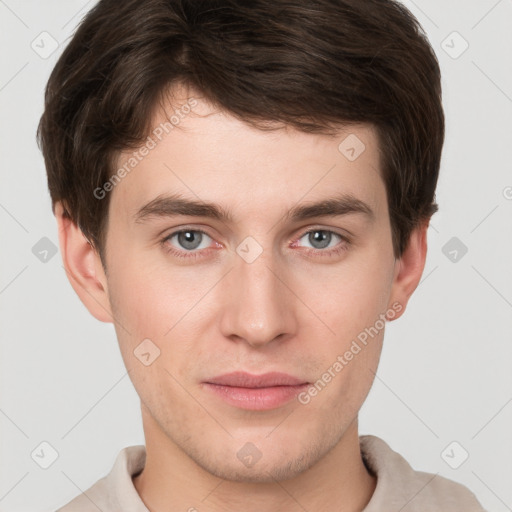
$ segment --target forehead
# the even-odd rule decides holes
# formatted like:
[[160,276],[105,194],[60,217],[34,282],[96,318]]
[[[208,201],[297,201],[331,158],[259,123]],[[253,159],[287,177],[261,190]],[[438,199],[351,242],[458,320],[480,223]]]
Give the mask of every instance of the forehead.
[[305,133],[287,126],[273,131],[259,130],[214,107],[197,95],[192,97],[178,91],[173,95],[172,102],[155,114],[147,150],[122,152],[118,159],[116,167],[130,169],[112,191],[111,208],[133,217],[143,205],[163,194],[177,194],[193,199],[221,203],[233,211],[242,210],[245,216],[261,216],[276,209],[282,211],[302,201],[306,202],[347,193],[370,205],[378,213],[386,209],[385,190],[380,171],[380,154],[376,129],[368,124],[341,127],[335,136]]

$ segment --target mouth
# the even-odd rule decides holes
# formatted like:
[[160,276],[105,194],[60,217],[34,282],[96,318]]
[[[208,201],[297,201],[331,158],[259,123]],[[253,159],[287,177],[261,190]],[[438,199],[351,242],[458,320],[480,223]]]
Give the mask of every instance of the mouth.
[[274,372],[258,375],[254,375],[244,372],[234,372],[215,377],[203,382],[204,388],[232,406],[248,410],[268,410],[280,407],[291,401],[303,390],[311,384],[303,380],[284,373]]

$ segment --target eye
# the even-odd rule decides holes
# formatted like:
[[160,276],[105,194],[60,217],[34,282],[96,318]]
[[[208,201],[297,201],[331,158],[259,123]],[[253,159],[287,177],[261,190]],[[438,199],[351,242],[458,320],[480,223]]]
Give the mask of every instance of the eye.
[[[313,229],[304,233],[298,240],[306,239],[307,243],[311,244],[312,247],[311,252],[322,253],[329,255],[335,255],[342,251],[347,250],[350,243],[350,241],[347,237],[330,230],[320,229]],[[292,246],[296,247],[298,242],[294,242]]]
[[[213,240],[205,231],[198,229],[181,229],[181,230],[173,232],[164,238],[161,242],[166,251],[179,258],[196,258],[204,255],[210,247]],[[305,251],[314,255],[329,256],[335,256],[349,248],[350,244],[349,238],[333,231],[324,229],[312,229],[302,234],[296,241],[291,244],[292,247],[300,247],[299,241],[305,238],[307,243],[311,244],[311,248],[305,247]],[[218,248],[223,246],[215,242]]]
[[[194,257],[196,256],[195,252],[199,252],[199,250],[208,248],[211,244],[212,239],[207,233],[201,230],[193,229],[184,229],[172,233],[163,239],[162,242],[166,247],[168,251],[179,257]],[[187,252],[192,254],[186,254]]]

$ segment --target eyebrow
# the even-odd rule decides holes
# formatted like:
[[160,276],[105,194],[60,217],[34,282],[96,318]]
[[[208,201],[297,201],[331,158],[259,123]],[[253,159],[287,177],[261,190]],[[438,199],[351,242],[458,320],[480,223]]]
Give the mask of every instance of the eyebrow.
[[[217,204],[209,202],[192,200],[183,197],[178,194],[159,196],[143,206],[134,214],[135,223],[142,223],[152,218],[162,218],[178,216],[205,217],[217,220],[226,223],[234,223],[234,219],[230,211]],[[363,214],[373,221],[376,217],[369,205],[349,193],[345,193],[334,197],[324,199],[320,201],[302,204],[292,208],[283,216],[285,221],[297,222],[316,217],[322,217],[327,216],[332,217],[353,214]]]

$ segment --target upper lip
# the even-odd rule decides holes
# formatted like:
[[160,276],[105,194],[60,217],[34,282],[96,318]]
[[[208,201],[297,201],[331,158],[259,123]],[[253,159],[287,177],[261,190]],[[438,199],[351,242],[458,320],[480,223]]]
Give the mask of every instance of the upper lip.
[[278,386],[292,386],[296,385],[307,384],[304,380],[292,376],[285,373],[277,372],[273,372],[257,375],[247,373],[245,372],[239,371],[221,375],[210,379],[205,383],[235,387],[256,388],[260,388]]

